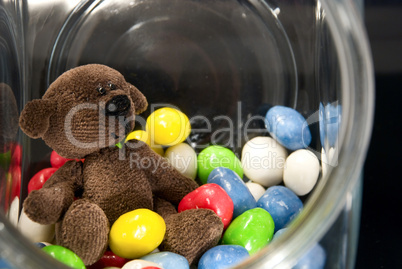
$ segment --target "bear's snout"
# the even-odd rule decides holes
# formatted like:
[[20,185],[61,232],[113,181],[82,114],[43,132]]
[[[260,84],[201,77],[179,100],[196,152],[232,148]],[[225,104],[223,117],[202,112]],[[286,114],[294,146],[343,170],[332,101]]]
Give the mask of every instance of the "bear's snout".
[[106,103],[105,111],[105,115],[108,116],[126,116],[129,111],[131,107],[131,103],[129,98],[125,95],[118,95],[116,96],[115,96],[110,100]]

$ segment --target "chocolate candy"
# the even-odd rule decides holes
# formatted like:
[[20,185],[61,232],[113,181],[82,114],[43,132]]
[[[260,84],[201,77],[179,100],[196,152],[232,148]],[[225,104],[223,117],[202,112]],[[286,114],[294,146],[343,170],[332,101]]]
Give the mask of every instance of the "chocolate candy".
[[148,209],[137,209],[121,215],[114,223],[111,228],[109,236],[109,247],[118,256],[129,259],[133,259],[141,257],[149,253],[159,246],[165,236],[166,226],[162,217],[156,213]]
[[189,264],[186,258],[181,255],[172,252],[164,251],[162,252],[154,253],[141,257],[141,260],[144,260],[152,262],[159,265],[160,266],[164,269],[189,269]]
[[234,208],[233,214],[233,218],[235,218],[244,212],[248,210],[256,207],[256,201],[251,193],[241,178],[233,171],[224,167],[220,167],[213,170],[209,175],[207,183],[213,183],[217,184],[223,188],[230,197],[233,202]]
[[206,183],[209,175],[214,169],[220,167],[224,167],[228,168],[232,170],[238,174],[240,178],[243,178],[243,169],[240,161],[232,151],[226,148],[219,146],[214,145],[208,147],[201,151],[198,157],[198,176],[203,184]]
[[267,189],[263,196],[257,201],[257,206],[262,208],[269,212],[273,219],[275,223],[275,232],[283,228],[299,214],[303,208],[303,203],[296,194],[289,189],[283,186],[274,186]]
[[210,183],[212,184],[206,184],[199,187],[195,190],[186,195],[180,202],[178,206],[178,212],[181,212],[190,209],[204,208],[213,210],[221,219],[224,225],[224,229],[226,229],[230,223],[232,219],[234,207],[233,202],[230,197],[223,188],[216,184]]
[[54,258],[70,267],[77,269],[84,269],[86,268],[83,262],[75,253],[68,249],[61,246],[55,245],[48,245],[50,246],[43,247],[42,250],[50,255]]
[[265,210],[261,208],[255,208],[247,211],[242,214],[235,219],[234,219],[225,232],[222,240],[222,244],[240,245],[246,248],[250,255],[255,253],[261,249],[271,241],[274,233],[275,226],[274,221],[269,213]]
[[248,141],[243,147],[241,160],[243,169],[246,176],[252,181],[260,184],[265,187],[276,185],[282,182],[284,168],[286,159],[288,155],[286,149],[283,147],[273,139],[269,137],[256,137]]
[[240,263],[249,257],[248,251],[244,247],[237,245],[220,245],[210,249],[204,253],[200,260],[198,264],[198,269],[223,269],[230,268]]
[[312,137],[307,123],[303,116],[299,112],[289,107],[279,106],[275,106],[268,110],[265,119],[266,127],[271,136],[281,144],[285,147],[291,150],[295,150],[305,148],[307,148],[311,141]]

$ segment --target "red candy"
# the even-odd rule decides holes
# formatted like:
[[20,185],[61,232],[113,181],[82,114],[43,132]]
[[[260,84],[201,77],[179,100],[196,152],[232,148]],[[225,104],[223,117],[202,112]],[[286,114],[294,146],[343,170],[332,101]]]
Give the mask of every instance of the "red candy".
[[66,162],[70,160],[81,161],[82,161],[83,163],[84,159],[68,159],[61,156],[56,152],[54,151],[52,151],[50,158],[50,162],[52,167],[55,168],[59,168],[63,166]]
[[178,213],[189,209],[203,208],[212,210],[221,218],[224,225],[224,230],[229,225],[232,219],[234,207],[233,202],[229,196],[222,187],[213,183],[209,183],[201,186],[195,190],[191,192],[184,197],[179,204],[178,209]]
[[57,168],[51,167],[53,168],[46,168],[41,170],[32,177],[28,184],[28,193],[29,193],[34,190],[38,190],[42,188],[43,184],[49,179],[58,168]]
[[101,259],[94,264],[86,268],[91,269],[101,269],[107,267],[116,267],[120,268],[130,260],[120,257],[115,254],[110,250],[106,250],[104,254]]

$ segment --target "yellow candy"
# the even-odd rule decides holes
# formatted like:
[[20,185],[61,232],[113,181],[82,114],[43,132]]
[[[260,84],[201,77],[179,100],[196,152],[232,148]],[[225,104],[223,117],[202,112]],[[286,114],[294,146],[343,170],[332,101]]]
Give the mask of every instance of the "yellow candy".
[[162,217],[156,213],[148,209],[137,209],[124,214],[119,217],[112,226],[109,236],[109,247],[118,256],[129,259],[134,259],[139,258],[151,252],[159,246],[163,239],[166,231],[166,225]]
[[126,137],[126,138],[125,142],[135,139],[143,142],[150,146],[153,151],[162,156],[164,156],[164,151],[161,145],[156,145],[156,144],[151,142],[150,136],[148,133],[148,132],[141,130],[137,130],[132,132]]
[[155,111],[148,117],[146,125],[146,129],[150,134],[152,139],[156,144],[168,146],[172,146],[180,143],[184,141],[190,133],[191,129],[190,123],[188,117],[183,113],[178,110],[169,107],[165,107]]

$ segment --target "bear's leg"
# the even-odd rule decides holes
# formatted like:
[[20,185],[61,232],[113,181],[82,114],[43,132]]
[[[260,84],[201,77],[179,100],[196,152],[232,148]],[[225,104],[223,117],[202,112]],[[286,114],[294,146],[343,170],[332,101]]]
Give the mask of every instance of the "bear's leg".
[[75,201],[74,201],[67,211],[64,217],[56,226],[56,240],[58,244],[71,250],[79,256],[83,261],[85,265],[91,265],[101,258],[106,249],[108,244],[109,222],[103,210],[97,205],[85,199],[80,199]]
[[223,230],[223,224],[221,220],[212,210],[206,209],[191,209],[175,214],[171,214],[165,218],[166,226],[166,232],[164,240],[159,247],[161,250],[174,252],[183,256],[192,264],[197,262],[204,252],[217,245],[221,237]]

